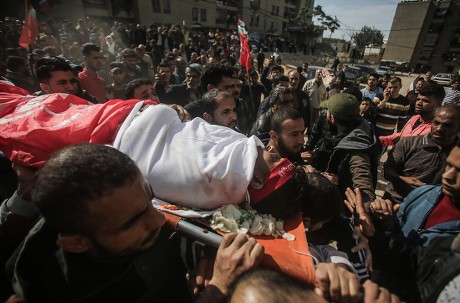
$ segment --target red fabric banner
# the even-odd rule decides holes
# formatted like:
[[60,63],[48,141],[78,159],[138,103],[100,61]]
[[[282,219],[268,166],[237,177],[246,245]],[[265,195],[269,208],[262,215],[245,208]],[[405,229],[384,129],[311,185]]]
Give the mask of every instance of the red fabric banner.
[[26,1],[27,9],[27,14],[25,17],[25,23],[23,26],[19,41],[19,45],[25,49],[29,49],[29,44],[33,49],[35,42],[39,36],[39,28],[36,16],[36,13],[29,1]]

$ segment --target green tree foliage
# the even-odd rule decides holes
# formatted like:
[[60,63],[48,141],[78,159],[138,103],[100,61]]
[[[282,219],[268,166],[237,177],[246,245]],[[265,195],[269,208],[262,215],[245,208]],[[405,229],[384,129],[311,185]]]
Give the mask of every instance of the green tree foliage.
[[[340,23],[336,16],[333,17],[326,14],[323,9],[321,5],[316,5],[312,11],[305,7],[301,8],[297,14],[292,20],[299,25],[305,33],[314,35],[315,36],[320,33],[319,27],[325,27],[331,31],[331,36],[334,31],[340,27]],[[311,21],[314,16],[321,25],[316,25]]]
[[362,27],[361,31],[355,34],[353,38],[358,48],[363,48],[369,45],[381,46],[383,43],[384,34],[379,30],[374,27],[366,26],[366,25]]

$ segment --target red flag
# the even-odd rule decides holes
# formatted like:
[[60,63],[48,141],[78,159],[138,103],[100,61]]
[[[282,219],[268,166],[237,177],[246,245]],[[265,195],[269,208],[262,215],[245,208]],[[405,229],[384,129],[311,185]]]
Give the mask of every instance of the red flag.
[[28,49],[29,45],[33,48],[35,42],[38,38],[39,34],[39,29],[37,20],[36,16],[36,12],[30,3],[26,0],[27,12],[25,19],[25,23],[23,26],[21,34],[19,41],[19,45],[24,48]]
[[238,29],[240,41],[240,66],[243,67],[248,71],[250,70],[251,64],[251,60],[250,51],[248,43],[247,33],[245,29],[245,25],[243,21],[239,19],[238,24]]
[[47,16],[51,16],[51,8],[47,0],[41,0],[39,3],[42,13],[43,11]]

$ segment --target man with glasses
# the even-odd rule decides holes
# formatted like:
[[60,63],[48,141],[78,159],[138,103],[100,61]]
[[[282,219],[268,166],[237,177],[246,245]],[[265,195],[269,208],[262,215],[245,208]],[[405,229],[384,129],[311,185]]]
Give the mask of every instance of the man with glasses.
[[78,81],[71,66],[64,59],[56,57],[48,57],[38,60],[36,67],[36,74],[41,90],[35,94],[39,95],[55,93],[62,93],[71,94],[87,100],[93,103],[101,103],[98,99],[90,95],[79,87]]

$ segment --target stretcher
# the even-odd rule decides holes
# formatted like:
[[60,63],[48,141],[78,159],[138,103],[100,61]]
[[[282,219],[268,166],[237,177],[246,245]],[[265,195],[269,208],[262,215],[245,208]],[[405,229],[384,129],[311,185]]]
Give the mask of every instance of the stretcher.
[[[313,261],[309,251],[304,227],[300,213],[295,216],[285,221],[284,230],[294,235],[296,240],[289,241],[281,237],[275,238],[271,236],[267,236],[249,235],[264,247],[265,254],[261,262],[262,267],[282,272],[313,285],[315,282],[315,277]],[[198,217],[189,218],[175,214],[171,211],[159,209],[165,216],[167,226],[206,245],[213,247],[218,248],[222,239],[223,232],[211,228],[209,222],[205,219]]]

